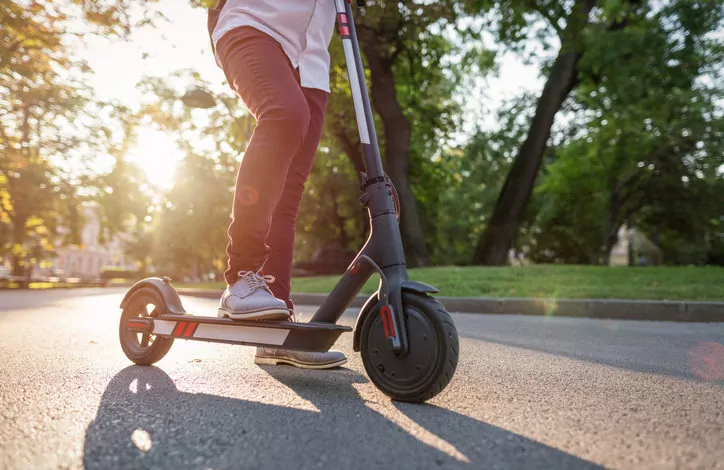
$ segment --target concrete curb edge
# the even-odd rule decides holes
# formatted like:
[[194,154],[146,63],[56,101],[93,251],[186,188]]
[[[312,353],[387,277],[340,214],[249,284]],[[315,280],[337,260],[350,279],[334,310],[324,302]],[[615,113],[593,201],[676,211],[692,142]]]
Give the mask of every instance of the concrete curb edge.
[[[450,312],[459,313],[490,314],[516,314],[540,316],[661,321],[706,323],[711,322],[724,322],[724,302],[627,300],[611,299],[553,299],[507,298],[441,297],[436,297]],[[321,305],[326,298],[327,294],[311,294],[299,293],[292,295],[292,301],[299,305]],[[177,289],[180,295],[195,297],[220,299],[222,291],[198,289]],[[368,297],[361,295],[355,298],[350,307],[360,308]]]

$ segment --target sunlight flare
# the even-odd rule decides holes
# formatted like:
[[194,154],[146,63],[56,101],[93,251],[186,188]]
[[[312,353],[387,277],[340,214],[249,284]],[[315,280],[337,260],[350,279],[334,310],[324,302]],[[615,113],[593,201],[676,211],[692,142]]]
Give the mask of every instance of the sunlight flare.
[[142,168],[151,184],[156,187],[163,189],[169,189],[173,184],[176,169],[183,156],[178,146],[172,137],[162,132],[149,128],[140,128],[138,134],[137,143],[129,154],[129,160],[137,164]]

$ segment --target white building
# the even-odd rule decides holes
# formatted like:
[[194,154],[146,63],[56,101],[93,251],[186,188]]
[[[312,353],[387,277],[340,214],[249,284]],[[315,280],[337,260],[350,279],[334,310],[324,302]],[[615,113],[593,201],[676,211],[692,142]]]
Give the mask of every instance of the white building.
[[629,231],[625,225],[619,229],[618,236],[618,242],[612,249],[609,261],[609,266],[627,266],[629,263],[629,254],[630,236]]
[[52,271],[54,275],[61,277],[76,277],[89,280],[99,279],[102,269],[108,267],[122,268],[131,270],[138,269],[135,261],[128,258],[124,253],[124,242],[130,239],[129,235],[121,234],[111,237],[109,242],[102,244],[98,241],[101,229],[100,222],[95,207],[84,207],[83,216],[85,222],[81,235],[81,246],[75,246],[61,247],[59,243],[56,249],[59,256],[52,261]]

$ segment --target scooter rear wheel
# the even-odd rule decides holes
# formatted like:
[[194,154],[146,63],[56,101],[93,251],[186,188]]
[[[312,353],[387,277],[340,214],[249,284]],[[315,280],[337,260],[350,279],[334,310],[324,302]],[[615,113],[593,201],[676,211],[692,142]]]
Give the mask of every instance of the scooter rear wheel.
[[146,318],[159,316],[164,312],[165,308],[162,298],[154,288],[144,287],[133,293],[128,300],[122,313],[119,328],[119,337],[123,351],[130,360],[139,365],[151,365],[162,359],[168,352],[174,342],[173,338],[166,338],[148,333],[133,331],[128,328],[128,321],[135,318]]
[[442,304],[431,297],[423,294],[404,292],[403,296],[409,344],[409,352],[404,355],[399,355],[392,351],[390,344],[386,338],[378,304],[368,314],[363,324],[361,334],[361,354],[364,366],[371,381],[383,392],[394,400],[409,402],[423,402],[440,393],[448,384],[452,378],[458,362],[459,345],[457,330],[451,317]]

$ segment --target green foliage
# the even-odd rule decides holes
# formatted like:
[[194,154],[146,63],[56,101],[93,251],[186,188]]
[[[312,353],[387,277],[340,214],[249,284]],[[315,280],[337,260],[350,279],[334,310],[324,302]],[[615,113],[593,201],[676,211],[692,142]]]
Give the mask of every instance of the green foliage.
[[512,159],[529,119],[530,96],[523,96],[505,104],[499,111],[497,116],[501,124],[500,128],[492,131],[478,130],[464,146],[447,150],[429,165],[438,179],[425,186],[436,190],[434,204],[423,204],[426,235],[433,250],[433,264],[468,264],[475,242],[489,217]]
[[662,247],[664,263],[703,263],[708,259],[709,241],[718,239],[713,223],[722,216],[720,184],[724,137],[721,104],[723,87],[711,79],[721,73],[722,43],[708,33],[722,22],[722,7],[714,2],[699,2],[697,8],[691,8],[691,2],[670,1],[654,9],[647,4],[629,12],[624,25],[620,23],[626,3],[607,3],[604,12],[611,19],[594,22],[585,40],[585,50],[580,63],[580,83],[569,105],[569,132],[551,153],[550,161],[536,190],[522,242],[532,260],[541,262],[606,263],[620,227],[625,224],[641,229]]
[[143,276],[138,271],[119,268],[103,268],[100,274],[100,278],[103,280],[121,279],[130,281],[134,281],[139,279]]
[[[82,36],[86,34],[125,35],[133,25],[127,4],[121,0],[102,2],[80,0],[19,2],[11,0],[0,3],[3,33],[0,37],[0,106],[2,110],[0,125],[0,252],[10,252],[13,256],[13,272],[20,274],[33,263],[50,254],[55,239],[60,236],[62,242],[77,242],[79,226],[78,208],[83,198],[80,193],[93,191],[87,156],[103,154],[113,135],[105,115],[108,106],[93,99],[91,91],[84,80],[89,72],[87,65],[73,56],[66,39],[69,35]],[[80,30],[76,29],[78,16],[87,20]],[[59,235],[58,229],[62,224],[71,230]],[[141,24],[150,21],[151,17],[143,17]]]
[[9,224],[10,220],[10,216],[12,208],[10,201],[10,197],[8,185],[7,176],[5,175],[0,175],[0,226],[4,225]]
[[335,246],[348,251],[356,251],[362,246],[367,229],[367,218],[359,204],[359,184],[351,166],[346,161],[345,156],[332,147],[325,147],[317,155],[301,206],[297,230],[295,258],[301,260],[310,259],[320,249]]
[[555,152],[555,161],[549,164],[541,182],[537,187],[531,212],[535,212],[535,220],[526,235],[524,246],[525,255],[534,262],[551,263],[555,262],[571,264],[596,264],[601,262],[602,248],[605,242],[606,218],[608,200],[604,168],[595,155],[591,155],[586,140],[573,142]]
[[22,266],[30,258],[35,258],[37,247],[47,245],[51,231],[57,224],[56,202],[68,182],[50,159],[68,153],[80,145],[73,125],[87,102],[80,83],[67,76],[79,68],[67,57],[59,23],[64,21],[66,15],[46,6],[44,2],[33,2],[27,7],[12,1],[3,3],[0,9],[5,33],[0,36],[0,99],[3,115],[0,125],[0,174],[4,204],[4,222],[9,228],[0,231],[0,244],[12,253],[14,260],[13,272],[17,275],[22,274]]
[[188,153],[177,170],[174,187],[166,193],[154,226],[155,247],[154,265],[167,266],[196,275],[213,270],[220,271],[223,267],[224,248],[226,244],[226,235],[233,196],[232,190],[234,182],[235,169],[229,168],[224,173],[213,158]]

